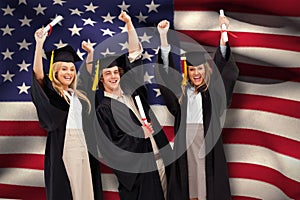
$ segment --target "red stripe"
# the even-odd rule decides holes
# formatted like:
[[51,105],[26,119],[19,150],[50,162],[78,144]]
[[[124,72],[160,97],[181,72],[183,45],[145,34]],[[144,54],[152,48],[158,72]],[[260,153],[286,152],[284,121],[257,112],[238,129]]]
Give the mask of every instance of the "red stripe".
[[0,136],[46,136],[47,134],[45,130],[41,128],[38,121],[0,121],[0,128],[1,126],[0,132]]
[[273,169],[259,165],[242,163],[228,163],[229,172],[229,176],[232,178],[242,178],[256,180],[268,183],[277,187],[281,190],[288,196],[293,199],[299,199],[300,197],[300,182],[295,181],[289,178],[288,178],[279,172]]
[[[21,186],[4,184],[0,184],[0,198],[20,199],[25,200],[46,200],[46,192],[44,187],[39,187]],[[115,200],[119,200],[119,197],[118,192],[104,191],[103,193],[104,199]]]
[[104,200],[119,200],[120,199],[119,196],[118,192],[116,192],[104,191],[103,196]]
[[232,196],[232,200],[262,200],[260,199],[251,197],[239,196]]
[[[233,47],[257,47],[270,48],[286,50],[295,51],[300,51],[299,42],[300,44],[300,37],[294,36],[280,35],[260,33],[238,32],[231,31],[239,38],[235,38],[229,35],[230,45]],[[202,45],[209,46],[218,46],[220,37],[220,31],[216,31],[184,30],[177,30],[180,32],[192,38],[198,42]]]
[[166,136],[168,139],[168,140],[172,142],[174,138],[174,127],[172,126],[163,126],[163,131],[165,132]]
[[278,67],[260,66],[256,65],[237,62],[240,72],[239,70],[239,75],[242,76],[248,76],[264,78],[288,81],[300,82],[300,65],[299,68],[283,67]]
[[30,169],[43,170],[44,168],[44,155],[30,154],[0,154],[0,168],[25,168]]
[[291,16],[300,16],[300,5],[298,0],[287,0],[283,2],[280,0],[263,0],[265,1],[257,0],[246,1],[236,0],[231,0],[230,2],[227,0],[203,0],[199,1],[191,0],[174,0],[174,9],[176,10],[207,11],[214,11],[219,12],[220,9],[224,9],[226,15],[227,12],[235,12],[250,13],[270,15]]
[[46,195],[45,188],[43,187],[37,187],[21,186],[4,184],[0,184],[0,197],[3,198],[19,199],[26,200],[46,200]]
[[110,167],[106,165],[101,162],[100,165],[101,173],[107,173],[112,174],[113,173],[111,168]]
[[261,131],[248,129],[238,128],[224,128],[222,133],[223,139],[224,144],[244,144],[264,147],[282,154],[292,157],[296,159],[300,159],[300,151],[295,151],[295,149],[300,149],[300,142],[295,140],[271,134]]
[[234,93],[233,96],[232,101],[231,108],[237,108],[244,109],[257,110],[275,113],[282,115],[286,115],[286,116],[298,118],[300,119],[300,102],[291,100],[283,99],[274,97],[260,96],[261,95],[244,94]]

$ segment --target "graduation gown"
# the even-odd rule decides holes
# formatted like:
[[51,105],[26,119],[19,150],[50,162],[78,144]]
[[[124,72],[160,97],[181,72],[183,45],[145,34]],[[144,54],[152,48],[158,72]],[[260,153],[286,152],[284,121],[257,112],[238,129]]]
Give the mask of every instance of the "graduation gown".
[[[44,175],[46,190],[46,195],[48,200],[58,200],[56,199],[72,200],[72,194],[70,184],[62,157],[63,156],[63,152],[65,137],[66,126],[69,108],[69,104],[59,95],[53,87],[51,82],[47,75],[45,76],[43,82],[43,87],[41,87],[33,74],[31,93],[32,100],[37,110],[38,117],[41,127],[47,131],[47,136],[44,163]],[[102,190],[99,163],[92,155],[89,155],[91,171],[92,171],[94,194],[95,199],[102,200]],[[81,102],[83,106],[83,111],[86,110],[86,105],[82,100]]]
[[[203,88],[199,88],[202,98],[204,135],[207,136],[205,144],[207,153],[205,159],[206,187],[207,200],[226,200],[231,199],[229,180],[227,165],[223,147],[222,137],[216,133],[221,133],[221,127],[219,118],[223,113],[226,107],[230,105],[233,90],[239,71],[231,55],[230,47],[227,42],[227,50],[225,58],[222,57],[220,49],[219,47],[215,54],[214,61],[222,77],[226,94],[223,98],[214,87],[209,87],[209,89],[204,91]],[[171,114],[175,117],[174,124],[174,129],[176,136],[174,143],[174,147],[175,153],[178,159],[171,166],[169,190],[168,195],[169,200],[181,199],[185,200],[189,199],[187,156],[185,149],[186,142],[185,133],[186,129],[187,103],[186,93],[183,97],[182,102],[180,105],[177,99],[182,95],[181,84],[182,77],[179,73],[170,75],[159,65],[155,70],[156,79],[159,85],[163,97],[167,107]],[[169,66],[176,69],[172,57],[171,52],[169,55]],[[211,78],[211,85],[213,85],[217,78],[213,71]],[[221,104],[215,99],[222,99],[227,102]],[[158,57],[158,63],[162,64],[163,62],[160,55]],[[212,146],[214,147],[211,150],[206,148]],[[173,76],[173,78],[165,79],[169,76]],[[214,98],[211,98],[211,94],[215,94]],[[176,84],[173,80],[177,80]]]
[[[150,138],[145,139],[143,131],[141,127],[142,125],[140,121],[131,109],[124,104],[113,98],[107,97],[102,95],[98,95],[98,104],[96,111],[101,130],[98,134],[99,148],[104,160],[113,170],[119,181],[119,195],[121,200],[163,200],[164,196],[160,181],[159,173],[158,173],[152,148]],[[143,79],[142,70],[129,70],[137,66],[143,65],[140,59],[133,63],[129,63],[127,56],[123,56],[123,68],[126,73],[133,73],[127,78],[125,77],[121,82],[121,87],[125,94],[131,94],[134,101],[134,95],[139,95],[141,99],[147,119],[151,122],[155,133],[154,138],[159,149],[165,147],[168,151],[172,151],[167,138],[161,127],[147,103],[147,91],[143,83]],[[168,156],[160,150],[160,154],[163,158]],[[99,90],[99,93],[104,92]]]

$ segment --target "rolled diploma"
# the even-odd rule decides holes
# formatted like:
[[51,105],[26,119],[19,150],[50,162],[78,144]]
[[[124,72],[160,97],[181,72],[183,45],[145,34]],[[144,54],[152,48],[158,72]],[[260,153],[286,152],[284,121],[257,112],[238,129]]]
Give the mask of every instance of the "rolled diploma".
[[50,27],[52,27],[61,21],[63,18],[61,15],[58,15],[57,17],[44,28],[44,33],[48,32],[50,29]]
[[146,118],[142,104],[139,96],[137,96],[139,95],[135,96],[135,98],[138,108],[140,114],[143,122],[144,122],[145,125],[148,123]]
[[[224,32],[222,32],[222,37],[225,43],[226,42],[228,41],[228,36],[226,31],[227,29],[225,24],[223,24],[222,23],[221,28]],[[225,16],[224,13],[224,12],[221,8],[220,12],[220,16]]]

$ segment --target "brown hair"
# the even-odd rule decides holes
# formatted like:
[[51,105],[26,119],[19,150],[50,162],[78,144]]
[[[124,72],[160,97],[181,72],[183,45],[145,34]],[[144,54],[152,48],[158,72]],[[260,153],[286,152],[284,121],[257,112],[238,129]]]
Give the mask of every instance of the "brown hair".
[[[103,78],[103,68],[100,73],[100,76],[98,84],[98,89],[100,90],[104,90],[104,87],[102,82]],[[120,67],[118,67],[119,75],[120,73],[120,79],[122,77],[124,73],[124,69]]]

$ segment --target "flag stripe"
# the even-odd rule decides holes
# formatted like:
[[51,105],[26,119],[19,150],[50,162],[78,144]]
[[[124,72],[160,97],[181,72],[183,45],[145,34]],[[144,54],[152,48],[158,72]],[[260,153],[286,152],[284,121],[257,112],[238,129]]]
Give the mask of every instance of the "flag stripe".
[[[0,136],[46,136],[47,134],[45,130],[41,128],[39,122],[37,121],[0,121],[0,125],[1,129],[0,132]],[[23,114],[26,115],[26,113]]]
[[[249,164],[241,163],[229,163],[229,165],[228,165],[230,169],[229,173],[230,177],[235,178],[241,178],[257,180],[271,184],[281,189],[286,195],[290,197],[295,196],[295,194],[299,193],[300,183],[290,179],[286,177],[279,172],[270,168],[258,165]],[[272,179],[269,178],[272,177]]]
[[[225,13],[230,21],[230,25],[229,30],[236,32],[258,33],[267,34],[279,35],[300,36],[299,31],[295,28],[295,24],[299,24],[300,18],[298,17],[281,17],[274,15],[267,15],[263,14],[259,15],[246,13],[234,13],[230,12],[230,14]],[[175,11],[174,16],[174,25],[176,30],[207,31],[220,31],[218,20],[202,20],[205,19],[218,19],[219,15],[218,10],[212,11]]]
[[283,193],[280,189],[275,186],[265,182],[248,179],[242,178],[230,178],[230,183],[233,187],[232,186],[231,192],[233,196],[239,196],[248,197],[266,200],[275,200],[273,199],[283,200],[290,199],[288,196]]
[[[237,62],[240,62],[249,63],[242,60],[246,58],[255,62],[255,61],[259,63],[261,65],[275,67],[280,67],[299,68],[299,62],[298,60],[300,56],[300,52],[291,51],[274,49],[266,48],[250,47],[244,48],[238,47],[233,47],[232,50],[233,54],[234,52],[234,57]],[[254,64],[256,63],[251,63]]]
[[268,112],[275,113],[288,116],[298,118],[300,119],[300,102],[278,98],[272,97],[268,97],[250,94],[234,94],[231,106],[232,109],[237,108],[255,110],[265,111]]
[[0,136],[0,150],[1,154],[44,154],[46,141],[46,137],[36,136],[17,136],[13,137],[7,136]]
[[300,164],[300,160],[276,152],[266,148],[253,145],[235,144],[224,144],[225,149],[227,161],[229,163],[233,162],[236,163],[243,163],[254,164],[263,166],[268,167],[280,172],[287,177],[295,181],[300,182],[300,175],[298,171]]
[[37,119],[37,117],[36,108],[35,108],[33,103],[31,102],[0,102],[1,109],[0,112],[0,120],[3,121],[16,121],[14,120],[21,121],[36,121]]
[[44,155],[34,154],[0,154],[0,168],[25,168],[30,169],[43,170],[44,168]]
[[249,197],[237,196],[233,196],[232,199],[235,200],[262,200],[258,198]]
[[[236,38],[229,33],[230,45],[236,47],[261,47],[279,49],[293,51],[300,51],[299,42],[300,44],[300,37],[294,36],[281,35],[267,34],[257,33],[241,32],[233,31],[231,32],[238,37]],[[195,31],[189,30],[180,30],[180,32],[190,37],[199,42],[203,45],[212,46],[217,46],[220,38],[220,31],[205,31],[193,30]]]
[[299,142],[283,137],[278,136],[260,131],[248,129],[226,128],[222,131],[223,138],[223,142],[227,144],[243,144],[259,146],[264,147],[282,154],[298,159],[300,159],[300,153],[299,151],[295,151],[295,149],[300,149],[300,146]]
[[[298,133],[300,129],[300,120],[295,118],[262,111],[242,109],[230,109],[227,111],[226,120],[223,128],[242,128],[256,130],[269,133],[275,135],[291,139],[296,141],[300,141],[300,136]],[[289,127],[288,129],[285,127]]]
[[270,67],[260,66],[244,63],[239,63],[238,61],[237,65],[239,66],[239,75],[242,76],[248,76],[265,78],[279,80],[300,82],[300,68],[291,68],[285,67],[287,68]]
[[203,10],[213,10],[220,11],[216,9],[221,9],[230,10],[231,12],[254,13],[259,13],[272,14],[282,16],[300,16],[299,11],[300,8],[298,0],[288,0],[283,3],[282,1],[278,0],[272,0],[258,1],[260,0],[249,1],[231,0],[229,4],[227,0],[203,0],[199,1],[189,0],[181,1],[183,0],[174,0],[174,6],[175,10],[198,10],[196,11]]
[[0,184],[19,185],[25,186],[38,187],[45,187],[44,180],[44,171],[42,170],[29,169],[19,168],[0,168],[1,179],[0,180]]
[[[44,187],[36,187],[20,186],[16,185],[0,184],[0,196],[4,198],[9,198],[14,200],[18,199],[27,200],[36,200],[34,199],[42,200],[46,200],[46,192]],[[117,192],[104,191],[103,193],[104,199],[117,200],[119,199],[119,196]]]
[[234,89],[234,93],[245,94],[262,95],[260,96],[273,97],[280,98],[295,101],[300,102],[300,93],[296,92],[300,87],[300,83],[290,82],[282,82],[274,84],[261,84],[238,81],[237,81]]
[[101,175],[102,181],[102,187],[104,191],[117,192],[118,192],[118,181],[115,175],[113,174],[102,173]]
[[44,187],[32,187],[16,185],[2,184],[0,182],[0,196],[4,198],[9,198],[27,200],[46,200],[46,192]]

